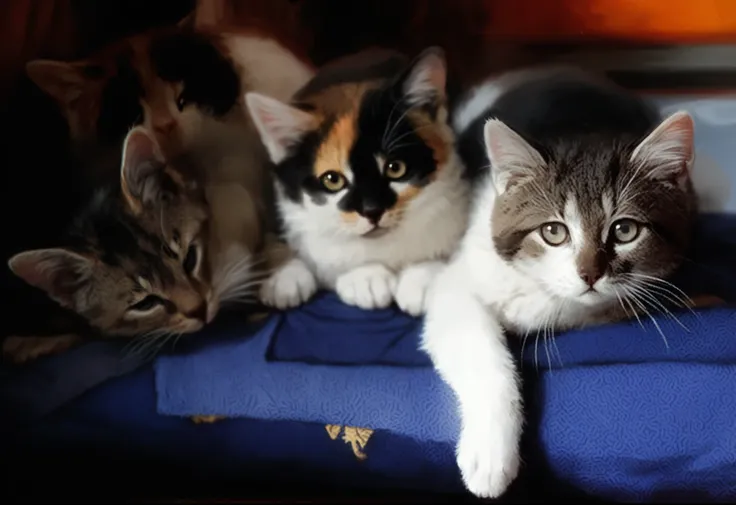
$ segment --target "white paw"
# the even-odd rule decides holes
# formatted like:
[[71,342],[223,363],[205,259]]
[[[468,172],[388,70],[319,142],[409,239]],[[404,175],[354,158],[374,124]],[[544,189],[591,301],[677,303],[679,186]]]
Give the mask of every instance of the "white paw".
[[399,307],[405,312],[413,316],[418,316],[424,313],[426,308],[426,298],[427,290],[437,274],[444,264],[441,262],[427,262],[409,266],[400,273],[395,294],[395,299]]
[[292,259],[278,270],[260,287],[260,300],[266,305],[282,310],[295,307],[309,300],[317,290],[317,280],[311,271],[304,262],[298,259]]
[[517,426],[511,426],[518,421],[507,418],[501,421],[482,426],[470,426],[463,429],[458,446],[457,462],[467,489],[475,495],[482,498],[496,498],[501,496],[518,474],[520,463],[518,448],[520,428],[520,420]]
[[335,289],[339,297],[344,303],[368,310],[387,307],[393,302],[393,295],[396,285],[396,277],[394,273],[382,265],[367,265],[355,269],[337,278]]

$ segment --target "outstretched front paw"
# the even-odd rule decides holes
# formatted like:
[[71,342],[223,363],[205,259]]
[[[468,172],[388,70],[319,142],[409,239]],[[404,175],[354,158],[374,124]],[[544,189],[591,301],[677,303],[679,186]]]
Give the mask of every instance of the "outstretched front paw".
[[469,425],[463,429],[458,446],[457,462],[467,489],[475,495],[482,498],[497,498],[501,496],[516,477],[520,466],[520,459],[518,449],[518,426],[514,424],[520,422],[515,419],[510,418],[488,425]]
[[375,264],[359,267],[337,278],[335,289],[339,297],[344,303],[368,310],[388,307],[393,302],[393,293],[396,287],[397,280],[395,274],[383,265]]
[[266,305],[282,310],[295,307],[309,300],[317,290],[318,285],[315,276],[303,261],[297,258],[293,258],[280,268],[260,287],[260,300]]
[[402,271],[399,276],[395,295],[395,299],[400,309],[413,316],[419,316],[425,312],[426,295],[431,283],[444,264],[438,261],[434,261],[416,264],[409,266]]

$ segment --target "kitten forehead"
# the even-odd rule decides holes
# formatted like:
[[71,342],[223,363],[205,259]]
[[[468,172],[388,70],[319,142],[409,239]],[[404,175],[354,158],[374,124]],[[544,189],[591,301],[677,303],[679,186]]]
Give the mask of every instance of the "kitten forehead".
[[328,171],[344,172],[349,164],[349,158],[350,152],[355,142],[357,131],[356,118],[354,113],[347,113],[337,119],[321,144],[318,149],[314,164],[314,175],[318,178]]

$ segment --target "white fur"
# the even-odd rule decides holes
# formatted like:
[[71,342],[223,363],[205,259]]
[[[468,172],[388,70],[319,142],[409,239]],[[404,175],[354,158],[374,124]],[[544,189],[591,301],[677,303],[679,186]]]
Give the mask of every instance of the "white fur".
[[[401,308],[416,316],[423,312],[424,291],[436,270],[436,261],[443,261],[451,254],[464,231],[467,219],[468,183],[461,178],[463,166],[454,153],[446,165],[438,169],[438,177],[426,187],[407,206],[402,215],[386,213],[379,223],[388,229],[382,236],[364,238],[363,234],[371,229],[370,223],[362,216],[351,222],[346,222],[334,202],[317,205],[306,195],[298,204],[286,198],[277,182],[278,203],[285,223],[287,241],[314,273],[322,287],[336,291],[343,301],[368,309],[386,307],[394,299]],[[347,179],[352,179],[349,167],[345,166],[343,172]],[[328,199],[339,199],[343,193],[327,195]],[[394,183],[396,191],[402,191],[401,183]],[[407,284],[410,278],[418,282],[412,286]]]
[[[535,278],[546,268],[548,284],[565,293],[582,292],[585,287],[574,269],[574,246],[553,248],[539,264],[530,264],[518,269],[509,265],[497,254],[492,243],[491,212],[497,193],[490,175],[478,188],[477,200],[472,211],[468,230],[452,260],[437,277],[429,292],[422,347],[431,357],[438,372],[453,389],[458,397],[462,423],[461,434],[457,449],[459,465],[467,488],[479,497],[499,497],[517,475],[519,464],[519,441],[522,430],[522,403],[514,361],[508,349],[503,328],[511,328],[524,334],[539,328],[541,324],[577,324],[588,318],[591,309],[588,302],[573,303],[541,288]],[[562,218],[568,222],[573,236],[577,235],[579,222],[575,205],[571,203]]]
[[264,304],[283,310],[295,307],[307,301],[317,290],[317,281],[308,266],[300,258],[292,258],[263,283],[260,292],[260,298]]

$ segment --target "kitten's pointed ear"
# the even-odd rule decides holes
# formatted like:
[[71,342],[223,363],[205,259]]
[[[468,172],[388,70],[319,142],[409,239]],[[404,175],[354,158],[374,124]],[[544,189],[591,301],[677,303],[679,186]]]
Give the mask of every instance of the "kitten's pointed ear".
[[663,180],[668,180],[677,184],[683,184],[690,176],[690,171],[694,157],[694,126],[693,119],[687,111],[678,111],[667,118],[634,149],[630,159],[632,163],[639,166],[646,165],[648,177]]
[[38,87],[57,101],[61,106],[66,107],[81,96],[84,92],[88,80],[84,74],[84,68],[82,64],[40,59],[31,61],[26,64],[26,72],[28,76]]
[[73,302],[73,295],[80,286],[90,278],[93,272],[93,265],[92,261],[79,254],[60,248],[25,251],[16,255],[9,259],[8,265],[12,272],[30,285],[45,291],[49,297],[61,305],[70,308]]
[[123,194],[132,211],[136,214],[142,211],[144,206],[154,202],[160,197],[164,162],[158,146],[152,135],[143,127],[138,126],[129,131],[124,141],[123,148],[121,172],[121,185]]
[[269,154],[271,161],[278,164],[285,159],[291,146],[299,142],[308,133],[317,128],[317,120],[313,115],[267,96],[252,92],[245,94],[246,106],[251,117]]
[[177,27],[186,30],[190,30],[196,28],[196,23],[195,25],[196,17],[196,11],[192,11],[186,16],[177,22]]
[[447,69],[444,52],[440,47],[430,47],[421,53],[412,64],[402,83],[402,90],[407,101],[414,106],[435,105],[445,98],[446,90]]
[[546,162],[539,152],[518,134],[500,120],[491,119],[486,122],[484,129],[484,139],[487,153],[490,163],[493,182],[500,195],[524,179],[534,176],[540,168],[546,167]]

